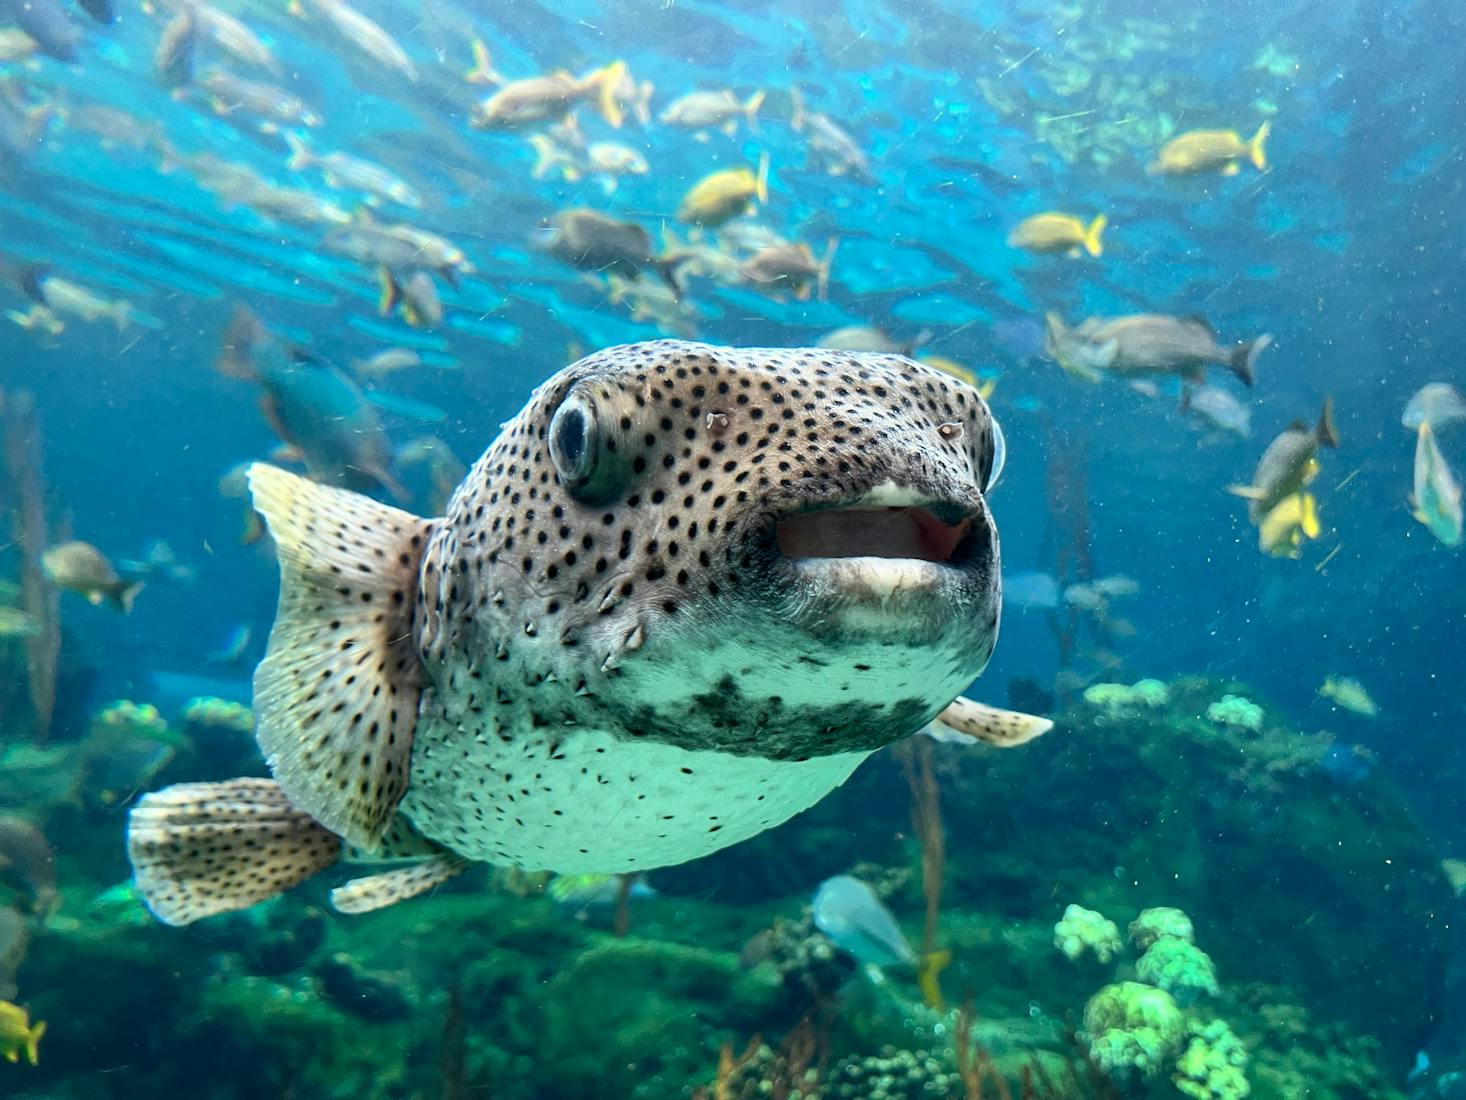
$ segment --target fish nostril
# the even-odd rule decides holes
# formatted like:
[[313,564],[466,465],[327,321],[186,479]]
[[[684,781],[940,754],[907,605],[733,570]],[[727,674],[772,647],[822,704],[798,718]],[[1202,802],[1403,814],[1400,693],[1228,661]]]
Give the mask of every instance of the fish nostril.
[[961,439],[963,435],[963,425],[959,422],[947,422],[938,426],[937,431],[940,437],[946,441],[955,441]]

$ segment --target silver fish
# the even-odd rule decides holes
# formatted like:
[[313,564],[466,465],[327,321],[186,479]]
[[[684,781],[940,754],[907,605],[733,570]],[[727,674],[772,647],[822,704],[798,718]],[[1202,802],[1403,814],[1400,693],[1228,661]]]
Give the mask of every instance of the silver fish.
[[1466,420],[1466,399],[1451,383],[1433,382],[1422,386],[1409,400],[1402,414],[1402,425],[1414,432],[1424,423],[1428,423],[1437,432]]
[[1215,386],[1205,385],[1198,387],[1183,387],[1181,406],[1182,413],[1190,413],[1205,424],[1223,431],[1245,438],[1251,435],[1250,408],[1226,391]]
[[1270,333],[1230,347],[1221,346],[1210,324],[1200,317],[1179,317],[1162,314],[1140,314],[1104,319],[1091,317],[1072,329],[1056,314],[1047,314],[1045,353],[1070,372],[1095,381],[1103,371],[1127,377],[1160,374],[1176,374],[1189,381],[1202,382],[1207,365],[1223,365],[1248,386],[1253,384],[1257,357],[1273,342]]
[[337,861],[346,846],[420,861],[350,882],[331,895],[339,910],[363,912],[424,892],[474,860],[568,873],[631,872],[692,860],[768,829],[824,797],[873,752],[938,720],[971,739],[1014,745],[1047,728],[1047,722],[981,707],[957,696],[985,666],[995,643],[1001,601],[997,533],[984,496],[1001,466],[1002,438],[981,396],[958,380],[901,357],[811,350],[733,349],[667,341],[610,348],[573,364],[543,383],[470,471],[441,519],[429,520],[259,464],[249,473],[255,503],[274,535],[283,573],[277,620],[254,684],[258,739],[275,778],[180,785],[146,796],[131,814],[128,845],[140,892],[158,918],[177,925],[263,900]]

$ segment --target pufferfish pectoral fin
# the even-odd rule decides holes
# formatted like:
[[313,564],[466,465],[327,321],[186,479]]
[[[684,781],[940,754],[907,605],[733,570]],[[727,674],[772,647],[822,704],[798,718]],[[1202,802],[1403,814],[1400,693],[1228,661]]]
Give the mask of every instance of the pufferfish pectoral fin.
[[377,874],[354,879],[331,891],[331,903],[338,911],[348,914],[360,914],[374,911],[420,895],[452,879],[469,865],[469,861],[445,851],[424,862],[396,868]]
[[274,776],[292,804],[353,845],[375,850],[405,790],[423,677],[413,643],[411,615],[418,588],[418,568],[433,524],[355,493],[322,485],[258,462],[247,471],[255,508],[264,518],[277,547],[282,575],[279,602],[266,656],[253,677],[258,742]]
[[222,782],[179,784],[145,795],[129,814],[127,845],[137,888],[152,914],[168,925],[183,926],[210,915],[246,908],[282,892],[335,863],[343,853],[340,838],[294,807],[276,782],[261,778],[244,778]]
[[964,743],[979,741],[1001,748],[1016,747],[1034,739],[1054,728],[1052,720],[1038,716],[990,706],[959,696],[923,732],[940,741]]

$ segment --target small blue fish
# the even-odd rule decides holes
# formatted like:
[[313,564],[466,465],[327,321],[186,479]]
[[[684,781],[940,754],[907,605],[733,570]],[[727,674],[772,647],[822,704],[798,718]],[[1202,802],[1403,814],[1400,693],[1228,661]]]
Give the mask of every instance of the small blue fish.
[[890,912],[868,885],[849,875],[839,875],[826,880],[819,886],[813,901],[814,921],[819,930],[839,947],[861,962],[878,966],[915,965],[917,957]]

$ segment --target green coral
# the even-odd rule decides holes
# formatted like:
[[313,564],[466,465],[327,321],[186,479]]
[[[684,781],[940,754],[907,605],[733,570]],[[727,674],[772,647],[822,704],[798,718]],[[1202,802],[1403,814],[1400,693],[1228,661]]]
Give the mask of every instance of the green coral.
[[1166,705],[1170,698],[1169,688],[1161,681],[1153,679],[1143,679],[1132,685],[1113,683],[1097,683],[1086,689],[1083,696],[1085,702],[1102,709],[1114,711],[1136,708],[1158,708]]
[[252,733],[254,729],[254,717],[250,706],[230,700],[213,697],[197,697],[189,700],[183,711],[183,719],[187,726],[194,728],[220,729],[246,734]]
[[1163,937],[1170,937],[1188,942],[1194,942],[1194,929],[1190,918],[1181,910],[1168,907],[1153,907],[1142,910],[1137,919],[1131,922],[1128,929],[1131,942],[1139,952],[1147,951],[1155,942]]
[[129,700],[119,700],[102,709],[92,718],[92,731],[94,735],[117,735],[166,743],[176,743],[177,738],[172,734],[166,721],[156,707],[150,704],[137,704]]
[[1251,1088],[1245,1073],[1249,1058],[1247,1048],[1224,1021],[1218,1020],[1206,1024],[1193,1020],[1189,1026],[1190,1036],[1188,1044],[1176,1062],[1172,1080],[1180,1093],[1201,1100],[1238,1100],[1249,1095]]
[[1170,936],[1162,936],[1153,943],[1137,962],[1136,975],[1139,980],[1158,987],[1171,994],[1180,1005],[1190,1004],[1203,995],[1215,996],[1219,992],[1214,963],[1208,955],[1186,940]]
[[1084,1014],[1084,1028],[1091,1057],[1113,1080],[1122,1081],[1137,1073],[1143,1077],[1153,1077],[1180,1048],[1186,1036],[1185,1018],[1172,996],[1162,989],[1136,982],[1121,982],[1102,987],[1087,1003]]
[[1077,961],[1087,952],[1092,952],[1100,964],[1108,964],[1121,951],[1122,943],[1117,925],[1097,912],[1075,904],[1068,904],[1060,921],[1054,925],[1054,944],[1068,959]]
[[1226,725],[1234,726],[1256,732],[1261,730],[1264,719],[1264,712],[1262,707],[1241,696],[1227,694],[1219,701],[1213,703],[1207,708],[1206,715],[1211,721]]

